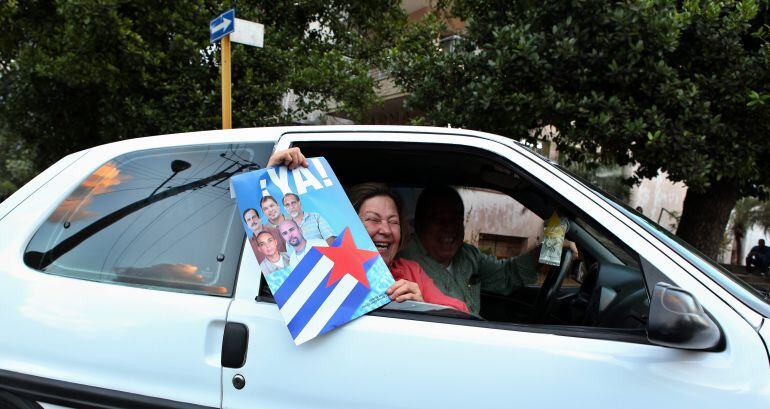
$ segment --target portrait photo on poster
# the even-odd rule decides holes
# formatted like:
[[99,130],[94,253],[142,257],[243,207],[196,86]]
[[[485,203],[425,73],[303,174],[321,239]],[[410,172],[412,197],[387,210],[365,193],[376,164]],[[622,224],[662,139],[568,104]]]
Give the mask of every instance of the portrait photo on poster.
[[[352,206],[337,178],[326,160],[320,157],[308,159],[308,168],[301,167],[291,170],[285,166],[270,167],[234,176],[231,182],[249,243],[292,337],[297,346],[390,302],[385,292],[395,281]],[[258,279],[259,270],[253,275]]]

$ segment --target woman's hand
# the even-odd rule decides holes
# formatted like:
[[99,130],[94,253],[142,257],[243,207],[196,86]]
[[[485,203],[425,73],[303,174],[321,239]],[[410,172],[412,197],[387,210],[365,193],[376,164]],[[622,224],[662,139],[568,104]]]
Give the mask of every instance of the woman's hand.
[[416,283],[401,279],[397,281],[386,290],[386,294],[388,294],[391,300],[398,302],[409,300],[422,302],[423,300],[419,287]]
[[299,148],[295,147],[284,150],[274,152],[270,157],[266,166],[267,167],[282,165],[288,166],[288,168],[292,170],[300,166],[305,167],[309,167],[306,158],[302,153]]

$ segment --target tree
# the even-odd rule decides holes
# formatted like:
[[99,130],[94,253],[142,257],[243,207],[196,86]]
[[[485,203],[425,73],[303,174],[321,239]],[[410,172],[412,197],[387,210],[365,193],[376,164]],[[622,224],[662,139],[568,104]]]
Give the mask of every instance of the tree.
[[734,241],[733,250],[731,256],[731,263],[740,265],[742,261],[741,258],[743,247],[743,241],[747,232],[756,221],[756,215],[754,208],[761,203],[755,198],[744,198],[737,202],[732,214],[732,218],[731,229]]
[[[731,210],[740,197],[758,193],[770,168],[770,57],[768,0],[724,1],[684,1],[679,9],[674,1],[626,0],[611,2],[585,0],[561,1],[454,0],[441,2],[441,13],[467,21],[462,43],[451,53],[442,53],[431,41],[442,35],[438,17],[412,28],[392,52],[392,69],[398,84],[411,94],[406,105],[421,115],[420,122],[471,128],[502,134],[517,139],[531,138],[529,131],[553,124],[560,132],[554,138],[568,162],[609,161],[622,165],[637,164],[633,181],[667,172],[670,180],[684,182],[688,189],[677,234],[710,256],[715,257]],[[425,46],[416,48],[414,38],[422,38]]]
[[22,142],[15,139],[3,131],[1,123],[0,126],[0,202],[9,196],[25,182],[34,176],[34,164],[28,159],[29,153]]
[[[5,1],[0,6],[0,118],[5,134],[25,144],[38,168],[43,168],[66,154],[98,144],[140,136],[219,128],[220,118],[219,46],[209,44],[208,24],[213,17],[235,5],[237,17],[263,23],[266,28],[264,49],[233,44],[233,122],[237,128],[291,123],[316,109],[335,111],[354,118],[361,115],[376,98],[369,69],[378,62],[406,19],[397,1],[363,2],[347,0],[260,0],[229,2],[206,0],[184,0],[162,3],[145,0],[87,0],[74,2],[45,0],[20,1]],[[300,100],[294,109],[282,106],[282,98],[290,89]]]

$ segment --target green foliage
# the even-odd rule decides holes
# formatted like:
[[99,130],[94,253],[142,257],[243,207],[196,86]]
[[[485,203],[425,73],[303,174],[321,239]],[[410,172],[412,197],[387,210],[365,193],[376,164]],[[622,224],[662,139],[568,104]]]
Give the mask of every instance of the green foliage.
[[736,227],[741,229],[745,233],[752,225],[757,225],[763,228],[766,234],[770,229],[770,202],[761,200],[751,197],[740,199],[736,205],[733,222]]
[[34,176],[35,172],[34,164],[28,159],[30,152],[21,141],[17,140],[5,132],[0,125],[0,202],[9,196],[25,182]]
[[741,199],[737,202],[735,207],[733,210],[732,223],[734,235],[743,237],[750,228],[753,225],[758,222],[756,207],[762,203],[758,199],[751,197]]
[[598,186],[605,192],[613,196],[620,201],[627,202],[630,198],[630,187],[621,167],[611,164],[599,165],[588,163],[580,163],[572,162],[568,168],[571,171],[582,178]]
[[393,71],[400,85],[411,94],[408,103],[428,124],[457,126],[499,133],[518,139],[533,138],[527,131],[551,124],[560,130],[556,140],[560,151],[573,161],[608,160],[620,165],[637,164],[636,178],[654,177],[663,169],[673,181],[683,181],[692,189],[703,191],[713,182],[728,178],[743,193],[754,192],[770,169],[768,163],[770,124],[770,46],[768,42],[768,1],[685,1],[680,11],[672,1],[632,0],[612,2],[584,0],[552,1],[453,0],[441,3],[449,13],[468,21],[462,47],[452,53],[439,53],[431,41],[440,35],[434,20],[411,32],[423,35],[423,49],[403,49],[393,54]]
[[[235,5],[237,17],[265,24],[265,47],[260,49],[233,43],[233,127],[265,126],[292,123],[311,111],[331,109],[353,118],[360,116],[376,99],[368,69],[382,61],[383,54],[406,20],[396,1],[362,2],[347,0],[303,0],[240,1],[186,0],[160,3],[146,0],[25,0],[0,3],[0,83],[0,118],[7,134],[29,146],[34,163],[40,168],[71,152],[102,143],[141,136],[220,128],[221,124],[219,45],[209,45],[208,28],[210,19]],[[281,99],[291,89],[299,99],[299,108],[286,110]]]
[[608,161],[622,166],[636,165],[633,177],[637,180],[666,172],[670,180],[684,182],[689,188],[677,234],[714,257],[732,206],[739,197],[760,193],[770,173],[770,41],[770,0],[715,1],[709,0],[684,0],[678,9],[677,2],[658,0],[622,0],[611,2],[592,0],[441,0],[445,12],[467,22],[462,44],[451,53],[437,52],[434,40],[442,35],[434,20],[410,31],[422,37],[422,49],[403,47],[392,54],[392,71],[399,85],[410,94],[407,105],[421,116],[416,122],[484,130],[532,142],[547,124],[559,129],[554,141],[567,162]]

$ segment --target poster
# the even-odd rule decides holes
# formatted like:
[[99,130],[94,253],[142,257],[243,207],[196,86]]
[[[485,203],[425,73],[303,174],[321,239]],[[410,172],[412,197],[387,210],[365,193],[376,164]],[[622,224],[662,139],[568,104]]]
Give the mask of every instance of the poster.
[[339,182],[324,158],[309,158],[308,167],[291,170],[284,166],[272,167],[234,176],[231,182],[250,245],[295,343],[299,345],[390,302],[385,290],[394,282],[392,276],[355,212]]

